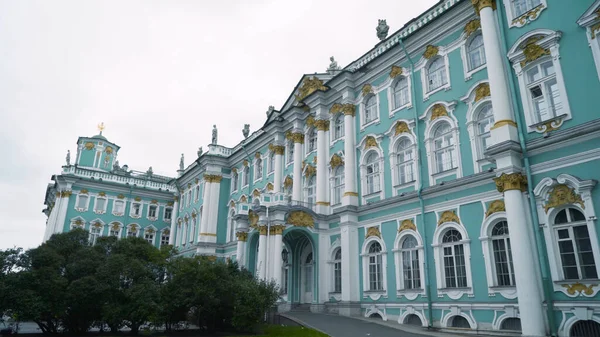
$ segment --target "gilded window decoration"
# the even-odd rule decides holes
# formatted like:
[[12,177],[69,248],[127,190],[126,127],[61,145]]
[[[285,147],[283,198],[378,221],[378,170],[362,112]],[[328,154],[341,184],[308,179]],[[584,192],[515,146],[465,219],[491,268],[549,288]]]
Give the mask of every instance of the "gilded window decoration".
[[231,200],[229,204],[230,207],[235,207],[235,201]]
[[86,142],[84,146],[86,150],[93,150],[95,147],[94,143],[90,142]]
[[368,238],[374,236],[380,238],[381,238],[381,234],[380,230],[378,226],[372,226],[374,227],[370,227],[367,229],[366,236],[364,237]]
[[453,211],[444,211],[441,215],[438,221],[438,226],[444,223],[449,222],[454,222],[458,224],[460,224],[460,220],[457,214]]
[[481,23],[479,19],[475,19],[470,21],[465,25],[464,30],[466,37],[468,37],[476,31],[481,28]]
[[486,218],[495,213],[500,212],[504,212],[505,210],[505,204],[503,200],[496,200],[491,202],[488,209],[485,214]]
[[552,208],[568,204],[579,204],[585,210],[585,206],[581,196],[575,192],[575,188],[570,188],[564,184],[556,185],[550,193],[548,201],[544,207],[546,214],[550,208]]
[[373,93],[373,89],[371,84],[365,84],[362,89],[361,92],[363,97],[368,95],[372,93]]
[[304,170],[304,174],[306,178],[314,176],[316,173],[316,167],[312,165],[308,164]]
[[475,90],[475,96],[474,101],[477,102],[486,97],[488,97],[491,95],[490,90],[489,83],[485,82],[478,85]]
[[267,191],[273,191],[274,187],[272,183],[269,182],[266,186]]
[[286,187],[286,189],[293,186],[293,180],[290,176],[286,176],[285,180],[284,178],[284,182],[283,185],[285,189]]
[[344,164],[343,159],[338,154],[334,154],[331,158],[330,163],[331,168],[334,169]]
[[405,230],[411,230],[416,231],[416,226],[414,223],[413,219],[407,219],[402,221],[400,226],[398,230],[398,232],[401,232]]
[[89,191],[86,189],[81,189],[79,193],[80,194],[88,194]]
[[402,121],[398,121],[395,126],[394,129],[394,136],[396,136],[402,133],[407,133],[409,132],[409,128],[406,122]]
[[426,59],[430,59],[438,55],[439,51],[439,47],[431,45],[428,45],[423,55]]
[[247,197],[244,195],[240,197],[240,202],[243,203],[247,203]]
[[390,75],[389,73],[390,78],[394,79],[395,78],[398,76],[402,75],[403,71],[401,67],[393,65],[391,68]]
[[303,211],[293,211],[288,214],[286,221],[288,224],[299,227],[307,227],[314,228],[314,221],[311,215]]
[[377,141],[374,136],[367,136],[365,143],[365,148],[367,149],[372,147],[376,147],[378,146]]
[[322,91],[327,91],[328,89],[321,80],[316,77],[307,77],[303,82],[302,86],[298,90],[298,94],[295,95],[297,102],[300,102],[305,98],[317,90]]
[[525,41],[522,47],[523,53],[525,56],[525,60],[521,61],[521,67],[523,67],[529,63],[534,61],[541,57],[546,55],[550,55],[550,50],[540,47],[536,42],[544,38],[541,36],[534,36]]
[[314,116],[310,115],[309,115],[306,120],[305,124],[309,127],[313,127],[315,124],[315,120]]
[[137,196],[133,199],[138,202],[142,200],[143,199],[139,196]]
[[438,103],[433,106],[431,116],[430,121],[433,121],[439,117],[448,116],[448,113],[446,107],[443,105]]
[[106,153],[110,155],[111,154],[113,153],[113,148],[111,146],[107,146],[105,150]]

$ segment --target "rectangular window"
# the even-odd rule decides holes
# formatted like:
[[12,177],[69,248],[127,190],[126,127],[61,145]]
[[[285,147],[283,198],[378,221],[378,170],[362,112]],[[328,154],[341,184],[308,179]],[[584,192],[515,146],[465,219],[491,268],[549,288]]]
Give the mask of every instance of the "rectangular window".
[[171,220],[172,214],[172,208],[165,208],[165,212],[164,217],[165,220]]
[[156,218],[157,210],[157,206],[155,205],[150,205],[149,208],[149,212],[148,216],[151,218]]
[[154,238],[154,233],[145,233],[145,239],[148,243],[153,244]]
[[111,228],[109,235],[115,237],[119,237],[119,235],[120,229]]
[[524,14],[530,10],[540,5],[541,4],[541,0],[512,0],[512,6],[515,18]]
[[444,264],[445,274],[446,288],[460,288],[467,287],[467,281],[465,263],[463,245],[454,245],[456,246],[443,247],[444,255]]
[[496,268],[497,286],[514,286],[515,282],[514,278],[513,265],[509,238],[505,238],[499,239],[492,240],[493,249]]
[[381,255],[369,256],[369,270],[370,290],[376,291],[378,290],[382,290],[381,270],[380,267],[382,262]]
[[103,211],[105,210],[106,200],[107,199],[101,198],[97,198],[96,201],[96,207],[95,211]]
[[101,231],[102,227],[91,226],[93,227],[90,229],[89,242],[90,245],[94,245],[96,243],[97,239],[97,238],[101,236]]
[[122,215],[124,211],[124,202],[120,200],[116,200],[114,203],[114,207],[113,212],[115,214]]
[[77,203],[77,208],[83,209],[87,208],[88,195],[79,195],[78,204]]
[[141,212],[141,204],[137,203],[135,203],[132,205],[132,209],[131,212],[132,216],[140,216]]
[[341,292],[341,262],[336,262],[334,265],[334,292],[339,293]]
[[137,237],[137,229],[133,229],[131,228],[129,230],[128,228],[127,234],[128,239],[130,237]]
[[161,236],[161,246],[166,245],[170,244],[169,243],[170,235],[163,232],[163,234]]
[[566,228],[557,230],[558,242],[564,278],[568,280],[593,279],[597,279],[597,273],[588,230],[586,225],[581,225],[570,228]]

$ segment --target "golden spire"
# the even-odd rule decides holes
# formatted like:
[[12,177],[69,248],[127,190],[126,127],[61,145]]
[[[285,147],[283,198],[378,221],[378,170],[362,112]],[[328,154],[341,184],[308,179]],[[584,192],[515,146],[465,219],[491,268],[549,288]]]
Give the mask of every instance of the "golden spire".
[[102,135],[102,132],[105,128],[103,121],[102,123],[98,124],[97,127],[100,132],[100,135]]

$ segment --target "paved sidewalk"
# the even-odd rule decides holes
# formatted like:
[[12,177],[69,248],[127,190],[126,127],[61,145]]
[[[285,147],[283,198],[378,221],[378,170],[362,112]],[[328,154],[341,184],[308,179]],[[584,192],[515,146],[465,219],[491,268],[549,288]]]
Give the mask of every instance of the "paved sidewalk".
[[[308,312],[291,312],[281,314],[307,327],[315,329],[327,334],[332,337],[412,337],[443,336],[447,337],[450,335],[437,332],[429,332],[420,330],[420,328],[406,328],[401,330],[397,328],[388,326],[396,322],[389,322],[375,323],[372,319],[352,318],[343,316],[324,314],[319,314]],[[405,331],[405,330],[414,330],[419,332]]]

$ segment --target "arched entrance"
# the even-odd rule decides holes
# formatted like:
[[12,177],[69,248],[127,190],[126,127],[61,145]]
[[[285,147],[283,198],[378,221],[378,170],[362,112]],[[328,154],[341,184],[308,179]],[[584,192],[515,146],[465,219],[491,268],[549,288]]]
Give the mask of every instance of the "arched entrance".
[[291,268],[289,268],[289,278],[288,301],[295,304],[310,304],[314,302],[317,297],[317,291],[316,282],[317,276],[316,270],[317,252],[309,232],[304,229],[296,228],[291,228],[283,237],[286,246],[290,248],[291,252]]

